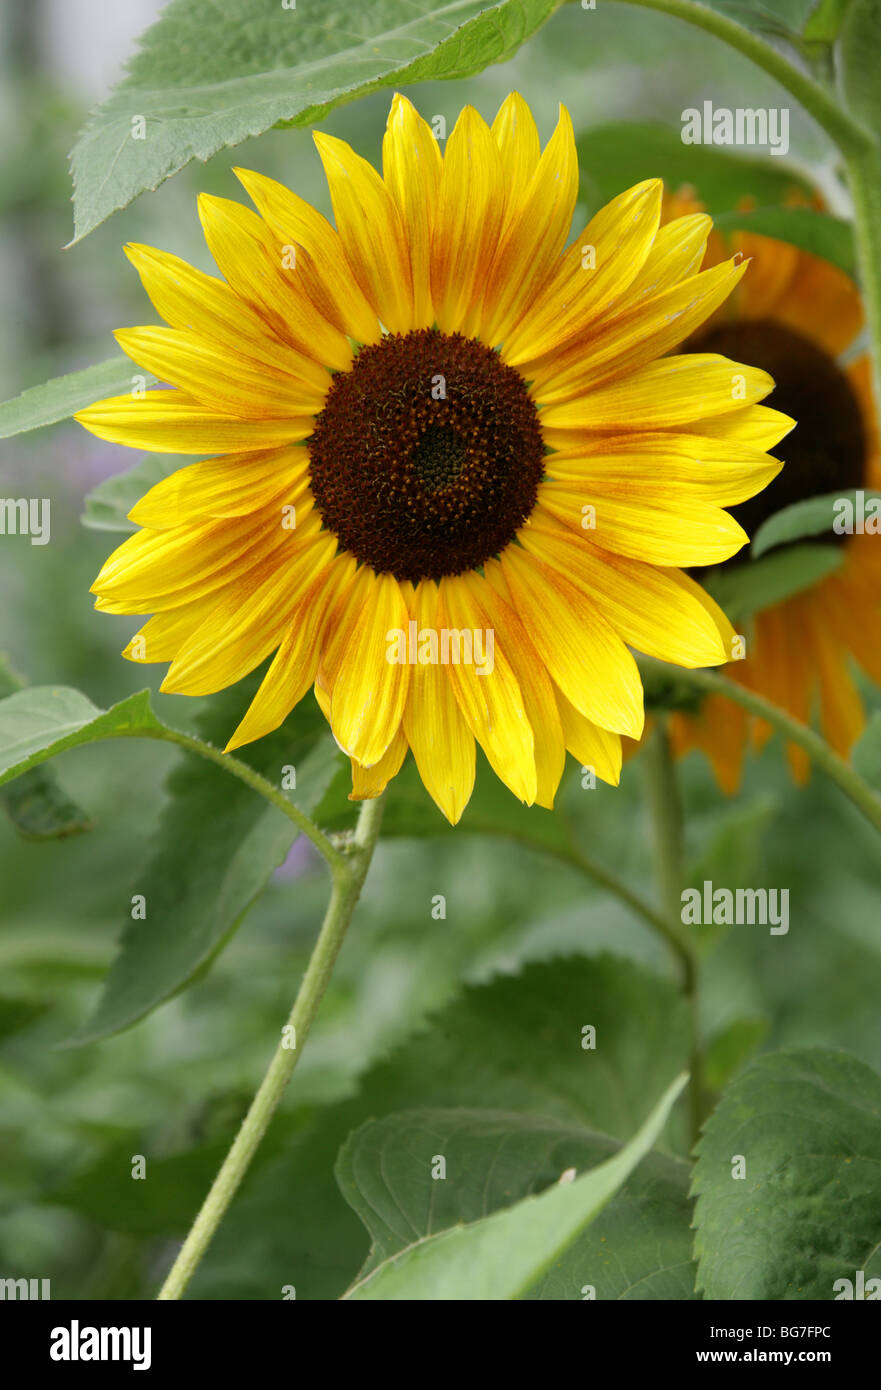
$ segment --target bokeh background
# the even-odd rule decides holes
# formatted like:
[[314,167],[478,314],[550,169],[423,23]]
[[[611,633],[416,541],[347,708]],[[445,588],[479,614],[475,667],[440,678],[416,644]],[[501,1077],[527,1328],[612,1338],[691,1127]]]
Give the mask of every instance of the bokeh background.
[[[229,946],[199,982],[127,1032],[88,1047],[64,1046],[94,1009],[163,806],[163,781],[176,758],[167,748],[132,741],[71,752],[57,764],[67,790],[95,821],[91,832],[49,844],[25,841],[0,819],[0,1275],[51,1277],[53,1295],[109,1299],[148,1296],[263,1070],[300,976],[326,898],[323,869],[297,845]],[[72,229],[66,156],[91,106],[107,93],[140,32],[161,9],[156,0],[6,0],[0,10],[0,207],[0,398],[113,354],[112,328],[154,320],[121,247],[129,239],[161,246],[209,269],[194,204],[197,191],[240,197],[231,167],[239,161],[282,179],[329,215],[329,201],[309,131],[273,132],[186,170],[65,251]],[[464,831],[425,838],[396,837],[381,846],[333,984],[285,1106],[290,1124],[352,1092],[357,1076],[470,983],[560,954],[612,951],[663,973],[670,969],[661,946],[636,919],[569,866],[509,839]],[[753,1049],[812,1043],[845,1048],[881,1069],[881,944],[878,909],[881,863],[870,829],[819,775],[801,792],[790,785],[778,740],[750,763],[741,796],[725,802],[698,755],[682,766],[689,859],[698,877],[791,889],[791,933],[775,938],[759,927],[733,929],[708,957],[702,1013],[710,1040],[736,1023]],[[833,199],[833,153],[825,138],[771,81],[736,54],[684,24],[625,6],[601,3],[595,12],[566,7],[511,61],[467,81],[427,84],[408,91],[424,115],[445,114],[449,128],[466,100],[489,118],[512,87],[527,97],[546,138],[563,100],[583,140],[582,200],[588,209],[615,176],[598,130],[612,122],[653,122],[678,132],[681,111],[710,97],[717,106],[792,106],[789,166],[807,175]],[[132,621],[94,613],[87,588],[117,537],[79,524],[85,495],[103,479],[131,465],[133,455],[94,439],[72,422],[0,444],[0,493],[52,499],[52,543],[39,548],[23,537],[0,537],[0,649],[28,682],[75,685],[103,707],[162,676],[120,660]],[[651,844],[638,759],[627,766],[621,788],[585,791],[571,762],[562,799],[578,839],[641,892],[651,895]],[[207,1261],[200,1288],[213,1296],[258,1296],[262,1254],[228,1239]],[[381,92],[336,112],[322,124],[376,161],[390,95]],[[195,1155],[155,1177],[150,1209],[139,1214],[119,1173],[127,1155]],[[159,694],[155,707],[172,723],[189,728],[201,703]],[[447,919],[432,920],[431,897],[447,894]]]

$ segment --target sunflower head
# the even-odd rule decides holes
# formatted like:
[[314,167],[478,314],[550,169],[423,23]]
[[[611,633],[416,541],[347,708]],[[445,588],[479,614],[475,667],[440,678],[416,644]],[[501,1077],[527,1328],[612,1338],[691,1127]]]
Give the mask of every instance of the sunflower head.
[[221,278],[204,275],[171,255],[136,245],[128,252],[167,327],[131,328],[117,334],[126,353],[173,388],[99,402],[76,417],[98,436],[135,447],[207,456],[156,485],[130,513],[141,529],[110,556],[93,586],[101,610],[152,614],[125,651],[132,660],[170,663],[162,688],[189,695],[216,692],[273,657],[229,749],[276,729],[311,686],[353,768],[353,797],[377,796],[411,749],[426,787],[450,821],[457,821],[472,792],[478,743],[498,777],[524,802],[551,806],[568,750],[607,781],[618,781],[622,735],[640,736],[643,694],[631,647],[688,667],[727,661],[734,633],[719,609],[684,569],[724,562],[748,539],[730,511],[772,481],[781,464],[768,453],[793,424],[788,417],[759,403],[775,385],[765,367],[733,359],[722,341],[685,355],[674,351],[716,313],[747,269],[739,253],[701,270],[711,219],[694,210],[661,225],[661,182],[651,179],[621,193],[569,241],[578,181],[573,129],[565,109],[544,150],[526,102],[512,93],[490,125],[466,106],[444,148],[407,99],[395,96],[383,144],[381,174],[339,139],[315,135],[330,189],[334,226],[291,191],[257,173],[237,171],[257,211],[217,197],[199,200],[203,228]]

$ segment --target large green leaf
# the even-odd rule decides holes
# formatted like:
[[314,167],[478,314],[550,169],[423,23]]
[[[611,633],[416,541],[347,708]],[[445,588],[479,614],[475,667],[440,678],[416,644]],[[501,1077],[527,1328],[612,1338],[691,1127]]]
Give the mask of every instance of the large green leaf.
[[[851,1279],[862,1269],[865,1278],[881,1276],[881,1078],[863,1063],[845,1053],[810,1048],[764,1056],[730,1086],[704,1130],[694,1181],[700,1286],[708,1298],[772,1300],[834,1299],[836,1280]],[[742,1159],[745,1176],[736,1177]]]
[[[335,1168],[340,1188],[371,1234],[371,1253],[359,1276],[359,1282],[416,1243],[458,1226],[468,1226],[550,1187],[566,1170],[586,1171],[612,1158],[621,1146],[590,1129],[527,1113],[462,1109],[421,1109],[366,1122],[345,1143]],[[525,1297],[565,1300],[581,1299],[588,1284],[598,1299],[637,1297],[683,1299],[693,1298],[694,1274],[691,1259],[687,1191],[688,1167],[683,1161],[654,1153],[630,1177],[618,1197],[530,1287]]]
[[833,534],[833,524],[837,516],[836,504],[844,500],[854,504],[858,492],[862,492],[864,505],[868,511],[869,503],[881,499],[881,493],[856,489],[849,489],[843,491],[811,497],[784,508],[769,518],[760,526],[752,540],[750,554],[754,560],[773,548],[812,535],[826,533]]
[[[208,965],[227,942],[297,838],[296,826],[243,783],[230,778],[218,765],[190,757],[174,768],[167,781],[168,801],[157,832],[152,859],[132,885],[132,895],[145,899],[145,918],[129,914],[118,954],[95,1012],[73,1041],[85,1044],[128,1027],[176,993]],[[294,766],[297,780],[296,803],[309,814],[321,799],[342,758],[314,701],[303,701],[283,727],[243,752],[246,761],[275,785],[281,786],[284,766]],[[256,685],[254,680],[212,698],[201,717],[199,732],[210,742],[223,742],[244,712]]]
[[[355,1098],[330,1107],[300,1126],[278,1157],[247,1186],[226,1219],[192,1285],[193,1297],[274,1298],[284,1282],[296,1285],[298,1299],[337,1298],[353,1280],[369,1252],[364,1229],[341,1196],[333,1177],[333,1163],[348,1134],[369,1118],[421,1106],[484,1108],[487,1101],[504,1110],[539,1114],[568,1126],[588,1127],[619,1139],[634,1132],[646,1119],[652,1098],[661,1094],[679,1072],[688,1047],[687,1009],[674,986],[627,959],[567,957],[529,966],[519,974],[469,989],[391,1056],[365,1073]],[[675,1114],[668,1128],[667,1142],[682,1152],[686,1144],[683,1115]],[[582,1028],[596,1027],[596,1049],[582,1048]],[[660,1275],[665,1254],[654,1270]]]
[[205,161],[218,151],[280,124],[308,126],[344,102],[379,88],[442,78],[465,77],[506,59],[550,16],[560,0],[444,0],[375,0],[369,5],[354,6],[346,0],[322,0],[321,6],[284,7],[279,0],[227,0],[220,15],[213,0],[173,0],[146,34],[124,80],[92,116],[73,150],[75,241],[146,189],[154,189],[194,158]]
[[671,1084],[637,1134],[616,1154],[581,1176],[552,1186],[538,1196],[526,1197],[513,1206],[466,1225],[456,1225],[436,1235],[420,1236],[418,1231],[402,1251],[390,1255],[348,1291],[346,1298],[358,1300],[508,1300],[522,1297],[544,1276],[606,1205],[653,1146],[688,1077],[681,1075]]
[[47,426],[70,418],[80,410],[102,398],[124,393],[131,389],[133,377],[138,376],[147,385],[155,384],[156,377],[135,366],[128,357],[118,356],[88,368],[63,376],[27,390],[17,397],[0,404],[0,439]]

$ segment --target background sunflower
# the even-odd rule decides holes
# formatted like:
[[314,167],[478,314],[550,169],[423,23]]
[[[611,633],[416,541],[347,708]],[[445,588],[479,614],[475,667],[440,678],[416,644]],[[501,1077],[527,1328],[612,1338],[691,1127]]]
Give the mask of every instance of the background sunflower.
[[[690,345],[694,351],[725,350],[771,372],[777,385],[769,401],[798,420],[796,427],[777,449],[785,468],[759,498],[735,511],[750,535],[779,510],[812,497],[881,486],[881,452],[868,357],[859,347],[865,318],[857,286],[842,270],[814,255],[767,236],[741,231],[727,239],[714,232],[708,246],[705,267],[737,251],[751,259],[750,274]],[[838,538],[830,531],[824,539],[843,548],[841,567],[785,600],[757,610],[750,625],[746,658],[729,668],[731,678],[760,693],[805,723],[818,713],[825,738],[846,757],[865,727],[865,709],[850,668],[853,660],[875,684],[881,679],[881,553],[876,536],[864,532]],[[699,747],[709,756],[722,789],[731,794],[740,786],[745,745],[763,746],[773,731],[724,698],[711,695],[702,702],[698,713],[672,713],[669,727],[678,754]],[[673,217],[702,209],[694,194],[681,190],[668,200],[667,215]],[[788,744],[787,753],[796,780],[804,783],[810,771],[806,751]],[[789,205],[802,206],[804,199],[795,194]],[[733,564],[749,556],[746,548]]]

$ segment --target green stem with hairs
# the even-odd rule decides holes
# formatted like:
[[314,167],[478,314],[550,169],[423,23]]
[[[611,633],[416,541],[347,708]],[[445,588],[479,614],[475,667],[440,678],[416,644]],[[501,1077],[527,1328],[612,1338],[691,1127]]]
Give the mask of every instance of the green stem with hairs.
[[619,0],[684,20],[719,38],[751,60],[786,88],[829,135],[842,150],[871,150],[875,145],[873,137],[867,129],[844,110],[838,97],[813,77],[792,63],[786,56],[766,42],[761,36],[720,12],[694,0]]
[[691,1144],[697,1143],[704,1116],[703,1066],[699,1009],[699,959],[694,945],[681,926],[681,895],[684,877],[683,860],[683,817],[681,800],[672,751],[665,722],[660,719],[642,751],[641,760],[646,786],[647,800],[653,823],[656,870],[660,898],[667,925],[667,935],[674,945],[682,967],[682,986],[689,1013],[689,1113]]
[[332,867],[332,892],[324,920],[288,1020],[270,1064],[220,1170],[158,1296],[161,1301],[180,1299],[207,1249],[223,1217],[244,1178],[293,1073],[324,994],[365,879],[378,838],[383,806],[381,799],[363,801],[354,837],[346,855],[338,855],[342,864]]

